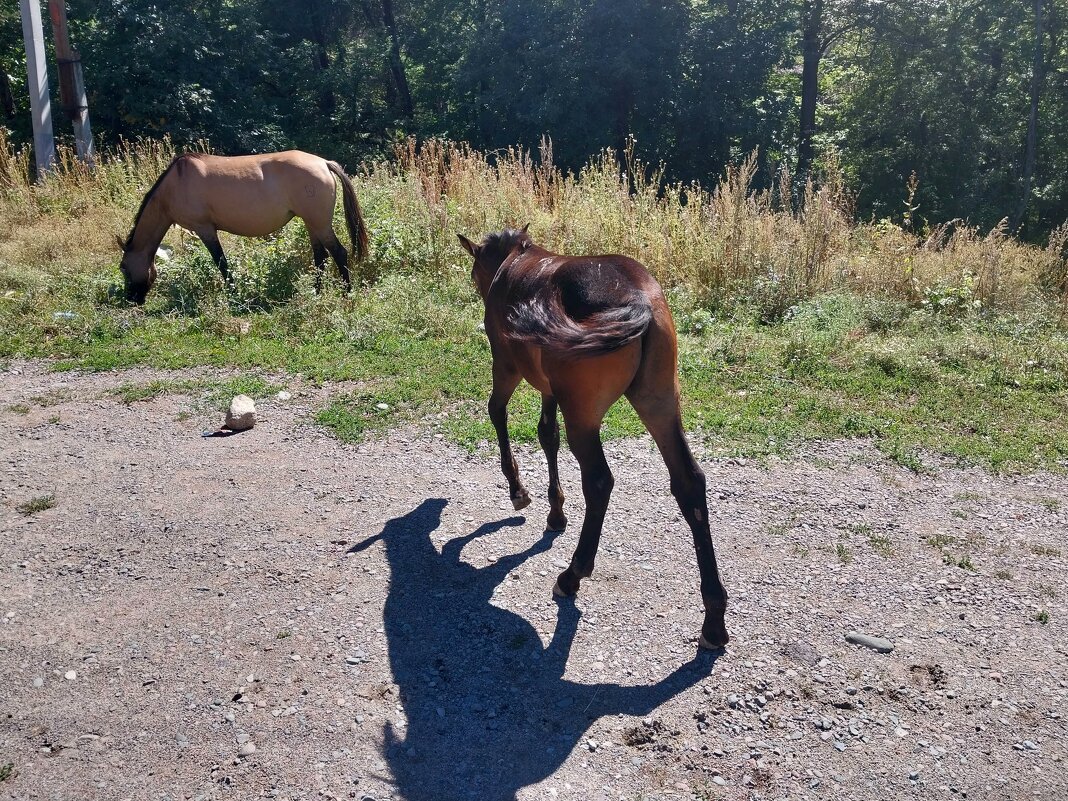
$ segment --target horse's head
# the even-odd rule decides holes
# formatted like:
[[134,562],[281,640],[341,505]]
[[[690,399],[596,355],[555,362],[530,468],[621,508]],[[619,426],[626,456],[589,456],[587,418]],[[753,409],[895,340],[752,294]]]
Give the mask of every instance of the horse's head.
[[120,264],[120,270],[124,279],[126,299],[130,302],[140,305],[144,304],[147,295],[156,279],[157,273],[154,261],[154,253],[136,251],[130,244],[130,240],[124,241],[119,237],[115,238],[123,255]]
[[458,237],[462,245],[474,258],[474,264],[472,270],[472,278],[482,298],[486,298],[490,285],[504,261],[512,252],[529,248],[533,243],[528,233],[529,223],[519,230],[507,229],[500,232],[488,234],[481,244],[476,245],[460,233]]

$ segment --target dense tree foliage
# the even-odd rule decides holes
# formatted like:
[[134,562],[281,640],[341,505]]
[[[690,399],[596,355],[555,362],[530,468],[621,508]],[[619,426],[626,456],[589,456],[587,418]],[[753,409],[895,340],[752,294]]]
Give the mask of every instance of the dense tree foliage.
[[[552,138],[556,162],[575,169],[603,147],[621,150],[632,135],[644,160],[665,163],[670,179],[709,181],[734,160],[756,149],[768,182],[781,165],[802,176],[832,155],[854,187],[861,215],[900,217],[910,175],[917,175],[917,220],[938,221],[960,218],[988,227],[1003,219],[1037,239],[1068,216],[1068,7],[1056,0],[702,0],[309,0],[298,4],[284,0],[70,0],[71,34],[83,55],[95,132],[102,138],[169,135],[181,145],[207,138],[221,152],[243,152],[297,146],[349,162],[386,153],[403,134],[457,138],[490,150],[514,144],[536,147],[544,134]],[[20,28],[14,3],[0,9],[0,120],[21,142],[30,139]]]

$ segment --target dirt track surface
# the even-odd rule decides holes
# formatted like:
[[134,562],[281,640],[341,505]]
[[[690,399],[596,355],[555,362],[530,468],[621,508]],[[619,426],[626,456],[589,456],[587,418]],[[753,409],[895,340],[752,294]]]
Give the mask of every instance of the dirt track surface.
[[[668,492],[666,471],[648,440],[613,443],[606,449],[617,480],[596,571],[574,602],[555,603],[549,590],[575,543],[582,504],[574,461],[561,454],[571,527],[561,535],[543,534],[545,470],[541,453],[520,450],[520,468],[536,502],[520,517],[513,512],[492,450],[472,456],[436,438],[431,427],[401,431],[357,447],[340,444],[311,426],[309,411],[329,391],[292,385],[293,400],[263,402],[257,428],[229,439],[199,436],[221,419],[174,395],[126,406],[106,394],[122,382],[147,380],[152,374],[55,375],[39,365],[17,365],[0,379],[0,764],[15,766],[0,786],[3,799],[410,799],[414,801],[529,799],[893,798],[1062,799],[1068,796],[1068,649],[1065,642],[1068,481],[1060,476],[999,477],[943,465],[920,477],[891,464],[864,443],[832,443],[771,464],[705,459],[715,543],[731,600],[727,621],[734,640],[722,655],[696,652],[700,612],[692,542]],[[889,637],[896,649],[885,655],[846,643],[847,630]],[[56,507],[25,516],[16,505],[53,492]]]

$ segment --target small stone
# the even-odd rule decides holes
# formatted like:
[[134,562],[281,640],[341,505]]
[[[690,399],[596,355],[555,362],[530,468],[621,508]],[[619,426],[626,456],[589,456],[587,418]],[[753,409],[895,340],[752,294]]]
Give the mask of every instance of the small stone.
[[239,757],[248,757],[255,753],[257,749],[254,743],[250,742],[246,742],[239,746],[237,753]]
[[33,681],[33,687],[39,689],[44,686],[44,679],[41,677],[36,677]]
[[227,411],[224,426],[232,431],[243,431],[253,428],[256,423],[256,410],[254,400],[244,395],[238,395],[233,398]]
[[74,681],[77,677],[77,672],[74,670],[68,670],[64,675],[65,680]]
[[836,741],[834,744],[835,749],[840,752],[845,750],[846,746],[844,742],[840,741]]
[[712,777],[712,782],[719,786],[727,786],[727,781],[722,776],[718,775]]
[[377,403],[375,408],[381,411],[387,411],[391,408],[387,403],[381,402]]
[[287,391],[283,390],[278,392],[276,396],[279,401],[288,401],[292,398],[292,394]]
[[892,642],[886,639],[869,635],[854,631],[850,631],[845,636],[846,641],[851,643],[872,649],[880,653],[889,653],[894,650],[894,646]]

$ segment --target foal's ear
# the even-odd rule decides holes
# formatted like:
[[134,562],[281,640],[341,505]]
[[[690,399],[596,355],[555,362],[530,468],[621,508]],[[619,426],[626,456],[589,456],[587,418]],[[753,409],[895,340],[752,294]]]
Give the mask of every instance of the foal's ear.
[[478,246],[473,243],[462,234],[457,233],[457,235],[461,244],[473,257],[477,257]]
[[119,250],[124,252],[126,248],[126,242],[118,235],[116,235],[115,240],[118,246]]
[[530,224],[529,222],[523,226],[521,230],[521,233],[526,234],[528,231]]

